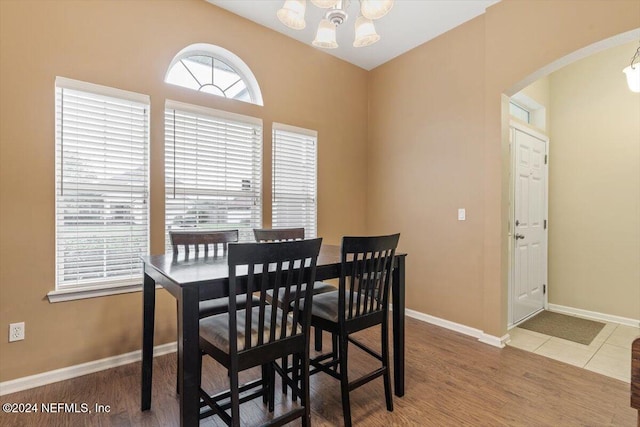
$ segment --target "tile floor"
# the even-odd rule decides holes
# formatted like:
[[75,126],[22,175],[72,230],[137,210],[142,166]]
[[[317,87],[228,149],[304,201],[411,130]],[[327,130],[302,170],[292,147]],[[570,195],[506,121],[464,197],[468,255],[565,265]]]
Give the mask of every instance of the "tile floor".
[[640,335],[640,328],[628,326],[610,322],[606,322],[605,326],[589,345],[585,345],[516,327],[512,328],[509,332],[511,339],[508,345],[538,354],[630,383],[631,351],[631,342]]

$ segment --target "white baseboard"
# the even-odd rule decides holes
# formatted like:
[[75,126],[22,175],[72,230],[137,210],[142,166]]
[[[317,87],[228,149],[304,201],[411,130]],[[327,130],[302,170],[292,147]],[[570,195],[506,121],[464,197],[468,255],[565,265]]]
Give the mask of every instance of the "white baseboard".
[[510,340],[510,336],[508,333],[500,337],[495,336],[483,333],[481,337],[478,338],[479,341],[483,343],[488,344],[492,346],[500,348],[504,348]]
[[477,338],[480,342],[504,349],[506,343],[510,338],[508,334],[507,334],[502,337],[498,337],[491,335],[485,333],[481,330],[444,319],[433,316],[410,309],[406,309],[404,313],[408,316],[424,322],[428,323],[470,336]]
[[616,323],[628,326],[636,327],[640,327],[640,320],[602,313],[565,306],[554,304],[548,304],[548,310],[554,312],[571,315],[588,318],[589,319]]
[[[142,357],[141,349],[132,352],[89,362],[46,372],[30,376],[7,381],[0,383],[0,396],[73,378],[131,363],[140,361]],[[154,356],[159,356],[177,351],[177,342],[171,342],[154,347]]]

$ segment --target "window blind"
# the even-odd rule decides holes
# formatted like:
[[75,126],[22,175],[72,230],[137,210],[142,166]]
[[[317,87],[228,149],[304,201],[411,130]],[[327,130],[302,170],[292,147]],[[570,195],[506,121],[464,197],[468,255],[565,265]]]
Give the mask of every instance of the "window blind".
[[306,239],[316,237],[317,233],[317,133],[310,130],[274,123],[273,128],[272,147],[272,190],[272,227],[279,228],[304,227]]
[[138,256],[148,254],[148,195],[149,101],[147,96],[57,77],[56,85],[56,290],[84,287],[108,286],[140,284],[142,279],[142,264]]
[[219,230],[238,229],[240,241],[253,241],[253,228],[261,228],[262,121],[258,119],[200,107],[168,101],[165,110],[165,206],[166,250],[170,252],[169,231],[184,229],[200,229]]

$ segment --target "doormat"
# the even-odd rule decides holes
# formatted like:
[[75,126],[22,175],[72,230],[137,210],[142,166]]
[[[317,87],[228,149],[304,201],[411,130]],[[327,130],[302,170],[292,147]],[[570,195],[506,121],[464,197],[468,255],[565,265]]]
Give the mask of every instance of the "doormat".
[[548,311],[542,311],[541,313],[526,321],[518,325],[518,327],[540,333],[587,345],[589,345],[602,329],[606,325],[603,323]]

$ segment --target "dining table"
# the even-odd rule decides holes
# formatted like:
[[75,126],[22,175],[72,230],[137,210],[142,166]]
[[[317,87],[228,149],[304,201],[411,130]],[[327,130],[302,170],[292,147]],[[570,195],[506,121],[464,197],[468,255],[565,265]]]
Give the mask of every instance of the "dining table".
[[[195,426],[199,424],[200,404],[199,394],[200,374],[199,325],[199,301],[229,296],[227,256],[204,256],[201,252],[198,256],[185,257],[183,253],[178,255],[170,254],[143,256],[144,278],[142,295],[143,307],[141,401],[141,410],[145,411],[151,409],[156,288],[160,286],[170,293],[177,301],[178,317],[178,338],[177,342],[178,360],[178,386],[181,426]],[[405,265],[406,253],[395,253],[392,274],[392,317],[394,393],[400,397],[404,395],[405,317]],[[341,270],[341,259],[340,246],[323,244],[317,261],[316,280],[321,281],[339,278]],[[237,292],[241,293],[247,291],[239,287]]]

